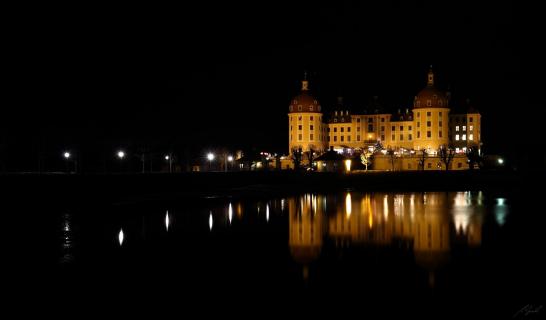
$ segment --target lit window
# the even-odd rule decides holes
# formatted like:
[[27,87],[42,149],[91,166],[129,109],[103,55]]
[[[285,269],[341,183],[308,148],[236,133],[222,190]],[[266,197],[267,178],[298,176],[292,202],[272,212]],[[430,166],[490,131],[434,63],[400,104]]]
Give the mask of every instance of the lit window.
[[456,134],[455,136],[455,140],[457,141],[461,140],[459,138],[459,134]]
[[459,153],[460,152],[460,148],[457,147],[456,149],[456,153]]
[[462,126],[462,130],[465,131],[466,131],[466,126]]
[[466,141],[466,134],[463,134],[462,136],[462,140],[465,141]]
[[456,126],[456,132],[459,132],[459,126]]
[[473,131],[473,126],[471,126],[473,125],[469,126],[469,131]]
[[471,141],[475,140],[473,138],[473,134],[469,134],[469,140]]

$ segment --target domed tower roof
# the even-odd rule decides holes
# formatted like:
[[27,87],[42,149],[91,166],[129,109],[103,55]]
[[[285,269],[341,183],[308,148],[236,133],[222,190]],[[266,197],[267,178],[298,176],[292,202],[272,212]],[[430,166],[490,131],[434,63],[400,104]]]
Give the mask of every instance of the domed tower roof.
[[289,112],[292,113],[311,112],[315,113],[317,112],[321,112],[321,106],[316,98],[309,94],[309,83],[305,76],[302,82],[302,86],[301,93],[292,99],[289,108]]
[[446,93],[435,88],[434,83],[434,75],[431,67],[428,73],[427,86],[416,95],[414,101],[414,108],[448,108],[448,97]]

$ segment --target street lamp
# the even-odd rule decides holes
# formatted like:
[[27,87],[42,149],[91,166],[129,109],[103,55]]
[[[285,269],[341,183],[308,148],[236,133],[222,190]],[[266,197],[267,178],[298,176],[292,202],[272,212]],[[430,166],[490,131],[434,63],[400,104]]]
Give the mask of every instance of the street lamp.
[[504,162],[505,161],[501,158],[500,159],[499,157],[498,162],[501,166]]
[[71,156],[71,154],[67,151],[66,150],[63,154],[64,159],[65,157],[66,165],[66,171],[67,173],[70,172],[69,167],[69,159]]
[[207,158],[209,161],[209,172],[211,168],[211,161],[214,160],[215,157],[213,153],[209,153],[207,154]]
[[169,162],[169,172],[172,173],[172,157],[169,153],[168,155],[165,155],[164,159]]
[[119,151],[118,150],[117,155],[119,159],[123,159],[125,156],[125,155],[124,151]]

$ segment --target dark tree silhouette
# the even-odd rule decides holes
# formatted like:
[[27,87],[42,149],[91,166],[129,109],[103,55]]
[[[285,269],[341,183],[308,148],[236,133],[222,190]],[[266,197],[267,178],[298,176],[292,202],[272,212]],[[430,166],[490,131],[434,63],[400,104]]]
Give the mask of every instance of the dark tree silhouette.
[[473,170],[476,164],[480,169],[483,168],[483,157],[480,153],[478,147],[474,146],[472,146],[468,148],[466,152],[466,157],[467,155],[469,166],[469,170]]
[[455,150],[451,148],[449,148],[445,146],[441,146],[438,152],[441,161],[445,166],[445,170],[447,171],[449,170],[449,166],[452,161],[455,154]]
[[418,167],[419,165],[420,170],[424,171],[425,163],[425,162],[427,155],[426,149],[422,149],[424,150],[421,150],[421,154],[419,156]]
[[294,168],[295,170],[299,170],[301,165],[302,155],[302,149],[300,148],[293,148],[292,151],[292,157],[294,164]]

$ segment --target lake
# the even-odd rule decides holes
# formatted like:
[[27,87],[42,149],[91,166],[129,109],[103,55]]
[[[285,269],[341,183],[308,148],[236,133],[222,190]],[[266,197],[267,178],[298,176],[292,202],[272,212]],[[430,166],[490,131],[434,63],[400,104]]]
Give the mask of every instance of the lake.
[[248,310],[250,306],[281,313],[295,308],[301,311],[330,312],[340,315],[356,312],[364,315],[425,315],[443,317],[453,316],[492,315],[510,318],[520,309],[528,304],[543,302],[537,292],[544,289],[544,249],[538,233],[542,232],[540,211],[533,211],[530,201],[520,194],[478,191],[373,193],[346,190],[335,193],[307,193],[277,196],[229,197],[183,197],[157,201],[115,203],[111,205],[82,204],[66,206],[56,203],[23,206],[22,211],[35,221],[37,227],[19,241],[30,248],[26,266],[17,273],[34,299],[52,298],[66,306],[81,305],[93,308],[124,306],[135,313],[136,305],[188,313],[204,303],[210,312],[224,313]]

